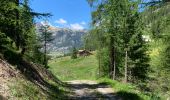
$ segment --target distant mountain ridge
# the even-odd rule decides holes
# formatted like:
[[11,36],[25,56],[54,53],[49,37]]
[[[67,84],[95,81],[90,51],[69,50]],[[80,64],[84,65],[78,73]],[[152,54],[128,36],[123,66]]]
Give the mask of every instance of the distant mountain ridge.
[[[62,54],[60,53],[64,54],[70,52],[70,50],[74,47],[78,48],[83,46],[83,37],[87,32],[87,30],[74,30],[67,28],[62,28],[51,26],[50,26],[48,30],[51,32],[52,32],[52,34],[54,38],[54,40],[49,44],[48,45],[48,51],[53,54],[59,53]],[[43,24],[41,23],[37,23],[36,26],[36,28],[38,31]]]

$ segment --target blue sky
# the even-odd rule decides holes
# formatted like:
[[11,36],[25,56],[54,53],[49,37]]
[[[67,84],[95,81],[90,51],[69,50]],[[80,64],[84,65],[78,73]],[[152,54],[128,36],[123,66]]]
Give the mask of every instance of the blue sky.
[[[43,13],[43,12],[47,13],[51,13],[53,16],[48,19],[50,23],[54,26],[63,27],[67,27],[75,29],[83,29],[88,28],[90,22],[91,16],[91,11],[89,6],[86,0],[31,0],[30,4],[32,9],[37,12],[39,12]],[[42,21],[42,19],[40,20],[36,20],[38,21]]]

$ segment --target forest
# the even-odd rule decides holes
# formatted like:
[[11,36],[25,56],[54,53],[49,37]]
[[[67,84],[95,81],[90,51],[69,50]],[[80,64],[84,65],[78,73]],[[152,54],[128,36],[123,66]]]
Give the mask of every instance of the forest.
[[[66,58],[58,57],[56,59],[52,59],[48,54],[48,45],[53,39],[52,32],[48,31],[49,27],[47,20],[53,15],[47,12],[43,13],[35,12],[31,9],[29,2],[32,0],[0,0],[0,67],[9,65],[4,63],[8,63],[15,68],[14,73],[18,71],[20,72],[17,79],[12,81],[17,82],[18,79],[26,87],[21,88],[18,92],[16,87],[16,91],[12,90],[15,98],[14,100],[89,100],[157,100],[170,100],[170,22],[170,0],[95,0],[86,0],[91,8],[91,22],[88,31],[83,38],[84,45],[80,48],[73,47],[72,52],[63,56]],[[110,86],[115,90],[114,96],[110,94],[90,94],[90,96],[86,93],[81,96],[70,94],[70,88],[77,89],[77,87],[82,88],[87,86],[87,88],[97,88],[102,85],[99,84],[90,86],[88,82],[82,83],[78,85],[68,84],[64,81],[79,80],[77,79],[90,80],[94,80]],[[77,50],[82,48],[93,53],[88,57],[77,57]],[[45,24],[38,31],[35,26],[36,20],[34,19],[45,19]],[[0,99],[5,100],[11,99],[1,95],[1,85],[6,84],[0,82]],[[19,76],[23,76],[23,79],[29,81],[24,83]],[[67,75],[70,71],[75,73]],[[11,75],[11,70],[6,72]],[[0,80],[2,76],[0,68]],[[38,93],[41,91],[45,91],[47,92]],[[66,70],[68,73],[63,72]],[[17,87],[21,84],[18,83]],[[136,97],[137,94],[140,97]],[[67,99],[63,98],[67,96]]]

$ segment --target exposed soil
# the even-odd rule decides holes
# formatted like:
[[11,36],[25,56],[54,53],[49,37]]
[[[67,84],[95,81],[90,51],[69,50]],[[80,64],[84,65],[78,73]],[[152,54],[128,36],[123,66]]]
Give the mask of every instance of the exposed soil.
[[10,82],[11,78],[16,77],[17,73],[18,72],[14,71],[15,70],[11,68],[13,67],[9,67],[11,66],[6,62],[0,59],[0,100],[7,100],[9,98],[10,94],[8,85]]

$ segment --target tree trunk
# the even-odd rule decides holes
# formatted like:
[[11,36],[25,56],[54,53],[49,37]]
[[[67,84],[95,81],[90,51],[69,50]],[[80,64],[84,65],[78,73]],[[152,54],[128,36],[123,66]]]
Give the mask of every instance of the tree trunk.
[[45,38],[44,45],[44,65],[46,69],[47,67],[47,55],[46,57],[47,49],[46,51],[47,47],[46,44],[47,46],[47,29],[45,27],[45,35],[44,40]]
[[24,55],[26,51],[26,50],[25,46],[24,48],[22,48],[21,54]]
[[101,51],[99,48],[99,53],[100,51],[99,56],[99,63],[98,61],[99,65],[99,77],[101,77],[101,53],[100,55]]
[[[19,28],[19,21],[18,23],[19,19],[19,12],[17,8],[16,11],[16,24],[15,28],[16,26],[15,31],[15,41],[17,49],[19,49],[20,43],[19,30],[18,32]],[[16,0],[15,2],[18,7],[19,7],[19,0]]]
[[113,38],[111,38],[110,43],[110,79],[111,77],[114,81],[115,80],[116,74],[116,68],[115,63],[116,65],[115,56],[115,48],[113,44],[114,44],[114,42]]
[[126,84],[128,80],[127,77],[127,62],[128,56],[127,58],[128,54],[127,56],[127,49],[125,52],[125,77],[124,81]]
[[114,51],[114,69],[113,76],[113,80],[117,79],[116,78],[116,64],[115,57],[116,59],[115,54],[115,48]]

